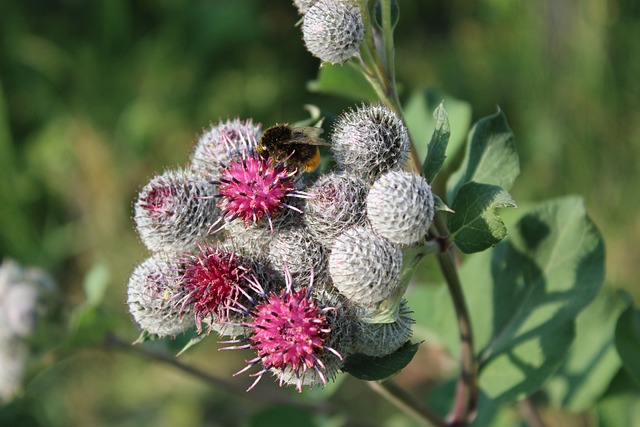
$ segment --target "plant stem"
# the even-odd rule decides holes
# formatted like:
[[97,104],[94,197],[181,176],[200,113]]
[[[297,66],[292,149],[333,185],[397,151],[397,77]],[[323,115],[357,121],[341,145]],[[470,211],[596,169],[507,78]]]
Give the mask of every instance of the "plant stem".
[[382,382],[368,381],[367,384],[377,393],[386,399],[404,412],[412,417],[422,425],[427,426],[432,426],[443,427],[447,426],[447,422],[438,414],[434,411],[422,405],[409,394],[390,379]]
[[528,397],[518,402],[518,407],[523,417],[531,427],[546,427],[545,423],[537,408],[530,397]]
[[203,381],[221,390],[241,396],[253,400],[258,400],[268,403],[277,403],[295,407],[304,410],[309,411],[325,413],[331,409],[325,404],[308,403],[292,399],[288,395],[279,392],[275,393],[271,390],[262,390],[254,388],[250,394],[246,392],[242,386],[235,382],[229,381],[201,370],[193,366],[183,363],[174,357],[170,357],[150,350],[141,345],[133,345],[113,334],[109,334],[105,339],[104,344],[108,349],[114,349],[136,354],[168,365],[178,369]]
[[461,373],[457,387],[455,401],[448,418],[450,425],[466,425],[475,412],[478,392],[477,385],[477,365],[473,348],[473,337],[470,318],[461,285],[453,259],[453,255],[450,248],[448,251],[437,255],[437,259],[449,290],[456,314],[460,340],[460,353]]
[[382,26],[384,46],[385,62],[386,69],[389,74],[390,80],[395,88],[395,56],[393,32],[393,25],[391,13],[391,0],[381,0],[380,5],[381,3]]
[[[477,362],[474,355],[471,322],[451,248],[436,255],[451,296],[457,318],[460,340],[460,353],[461,373],[456,392],[455,402],[447,420],[447,425],[466,425],[475,413],[478,393],[477,382]],[[367,59],[367,69],[363,69],[363,73],[377,93],[380,100],[399,115],[402,120],[406,123],[395,85],[395,76],[393,34],[393,24],[391,20],[391,0],[381,0],[382,20],[383,52],[377,52],[372,36],[367,38],[363,49]],[[431,231],[433,237],[450,243],[449,232],[441,213],[437,212]],[[410,135],[411,167],[418,174],[422,167],[416,151],[414,143]],[[368,7],[362,9],[366,28],[375,31]],[[403,409],[409,411],[416,411],[408,399],[401,399]],[[397,399],[398,395],[392,393],[392,385],[383,388]]]

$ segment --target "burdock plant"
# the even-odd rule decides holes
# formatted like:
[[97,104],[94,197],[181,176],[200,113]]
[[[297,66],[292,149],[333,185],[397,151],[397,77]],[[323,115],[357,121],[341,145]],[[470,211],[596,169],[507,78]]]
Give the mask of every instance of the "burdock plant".
[[[147,337],[177,334],[189,327],[195,336],[187,347],[216,331],[233,336],[222,341],[253,353],[243,370],[256,378],[250,389],[268,373],[282,386],[292,386],[298,391],[325,386],[343,373],[359,378],[417,420],[442,427],[487,423],[519,402],[530,422],[539,422],[536,396],[553,405],[591,406],[605,391],[608,381],[590,382],[587,367],[599,364],[596,354],[579,347],[591,321],[612,325],[629,303],[600,290],[603,279],[604,252],[602,239],[577,196],[537,204],[503,222],[501,209],[518,207],[509,192],[520,170],[513,134],[502,111],[479,120],[469,131],[461,163],[456,169],[450,160],[457,157],[450,139],[460,140],[467,123],[454,114],[451,125],[444,101],[435,106],[420,101],[402,105],[396,88],[393,32],[399,18],[399,6],[392,0],[321,0],[294,2],[301,16],[301,32],[307,50],[322,61],[322,77],[314,88],[335,93],[342,75],[355,69],[372,87],[378,99],[365,101],[338,115],[329,132],[331,167],[314,173],[256,150],[263,127],[250,120],[233,119],[213,125],[197,140],[189,173],[169,172],[147,184],[135,206],[138,232],[154,255],[135,269],[129,284],[129,309]],[[439,411],[428,408],[390,379],[409,364],[419,348],[432,347],[456,361],[457,368],[440,379],[455,382],[455,393],[447,387],[438,390]],[[638,373],[628,342],[621,337],[617,347],[626,368]],[[424,285],[425,272],[412,276],[422,260],[429,261],[431,286]],[[576,368],[592,388],[583,392],[581,383],[567,381]],[[634,317],[630,307],[617,321],[624,332]],[[591,311],[607,299],[614,301],[612,310]],[[410,99],[428,99],[421,92]],[[610,380],[616,370],[607,369]]]

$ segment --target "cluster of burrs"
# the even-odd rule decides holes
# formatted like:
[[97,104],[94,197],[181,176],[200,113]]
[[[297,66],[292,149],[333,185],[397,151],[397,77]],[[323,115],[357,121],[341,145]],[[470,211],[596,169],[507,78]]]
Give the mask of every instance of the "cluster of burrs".
[[332,130],[330,142],[335,168],[323,174],[313,174],[288,159],[278,162],[258,148],[262,137],[262,127],[249,120],[230,120],[210,126],[199,138],[187,168],[170,170],[154,178],[142,189],[135,204],[135,220],[140,238],[153,255],[134,269],[128,285],[128,304],[134,319],[147,334],[170,337],[193,328],[200,334],[218,333],[231,348],[251,348],[256,354],[243,371],[254,368],[255,384],[267,372],[277,377],[282,385],[306,386],[323,385],[334,378],[351,355],[358,353],[377,358],[393,353],[409,340],[414,320],[403,296],[408,282],[403,279],[403,250],[422,244],[433,219],[434,201],[429,184],[421,177],[402,170],[409,153],[409,137],[404,123],[392,110],[380,105],[363,106],[340,115]]

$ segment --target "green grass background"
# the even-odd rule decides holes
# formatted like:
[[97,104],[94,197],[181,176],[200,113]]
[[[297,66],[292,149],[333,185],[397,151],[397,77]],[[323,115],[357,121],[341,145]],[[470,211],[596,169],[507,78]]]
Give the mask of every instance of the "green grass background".
[[[130,206],[138,190],[157,172],[186,162],[198,133],[211,122],[237,116],[266,124],[305,119],[303,104],[312,103],[337,113],[355,102],[307,92],[306,84],[316,77],[318,62],[304,50],[295,10],[288,1],[258,1],[1,0],[0,11],[0,256],[48,269],[60,283],[66,308],[83,302],[82,282],[97,265],[109,274],[105,309],[117,318],[116,330],[130,341],[137,336],[124,304],[127,275],[147,255],[132,226]],[[640,173],[640,4],[634,0],[523,0],[435,1],[399,0],[401,16],[396,35],[397,72],[404,99],[415,89],[434,88],[471,103],[474,121],[502,107],[515,133],[523,170],[512,192],[518,202],[524,204],[570,193],[583,195],[590,214],[603,233],[607,247],[607,284],[629,290],[640,302],[640,287],[637,279],[640,233]],[[248,399],[233,399],[175,371],[125,355],[86,350],[59,361],[34,377],[22,403],[7,409],[25,425],[68,426],[233,425],[256,408]],[[236,355],[216,352],[213,338],[185,359],[222,374],[243,365]]]

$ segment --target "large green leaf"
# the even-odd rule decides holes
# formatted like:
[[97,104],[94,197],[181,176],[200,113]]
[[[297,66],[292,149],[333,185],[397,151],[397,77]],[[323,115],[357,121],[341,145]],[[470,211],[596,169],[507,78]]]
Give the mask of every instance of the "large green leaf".
[[[480,385],[489,398],[499,401],[513,401],[537,390],[560,366],[567,354],[574,335],[574,318],[597,294],[604,276],[604,246],[598,230],[586,215],[581,198],[570,197],[544,203],[523,216],[510,230],[510,236],[493,249],[468,257],[460,272],[463,289],[470,313],[481,371]],[[415,289],[408,294],[409,303],[414,309],[418,324],[416,329],[422,336],[437,335],[431,342],[444,344],[456,357],[459,351],[454,312],[445,287]]]
[[[529,394],[539,388],[563,359],[573,336],[574,318],[596,296],[604,277],[604,244],[597,229],[587,216],[581,198],[570,197],[545,203],[520,219],[508,240],[498,245],[492,255],[490,273],[494,285],[490,292],[492,310],[484,312],[485,328],[491,331],[487,342],[478,341],[481,372],[480,382],[485,392],[496,399],[513,400]],[[477,321],[478,337],[482,337],[482,321]],[[474,272],[464,280],[469,281],[479,276]]]
[[444,164],[445,168],[463,146],[471,121],[471,108],[468,103],[439,92],[432,90],[421,90],[413,93],[407,102],[404,109],[406,122],[412,137],[419,158],[424,159],[428,153],[427,145],[436,127],[438,116],[432,113],[442,104],[446,109],[450,124],[450,135],[445,155]]
[[498,208],[518,207],[510,194],[498,186],[473,182],[469,182],[461,187],[452,207],[454,213],[449,216],[448,222],[449,230],[453,234],[456,245],[465,253],[479,252],[494,246],[506,236],[507,228],[497,213]]
[[628,375],[626,370],[621,369],[611,383],[604,397],[600,400],[596,406],[597,425],[600,427],[640,427],[640,387]]
[[496,114],[483,118],[474,126],[469,135],[464,159],[459,169],[452,174],[447,184],[447,199],[449,203],[454,202],[458,192],[463,185],[471,181],[499,186],[508,191],[519,174],[519,160],[515,145],[514,136],[507,123],[506,118],[500,109]]
[[585,410],[593,406],[606,390],[613,378],[620,368],[621,362],[614,348],[613,339],[616,322],[620,314],[630,302],[626,295],[608,288],[604,287],[593,302],[580,313],[576,320],[576,337],[567,357],[558,371],[545,387],[550,402],[554,405],[576,411]]
[[308,82],[307,89],[312,92],[328,94],[350,99],[360,100],[376,100],[377,96],[374,90],[369,83],[358,70],[348,64],[333,64],[324,63],[320,69],[316,80]]
[[621,358],[625,368],[635,381],[640,385],[640,310],[630,306],[620,317],[617,323],[615,333],[615,342],[617,351]]

